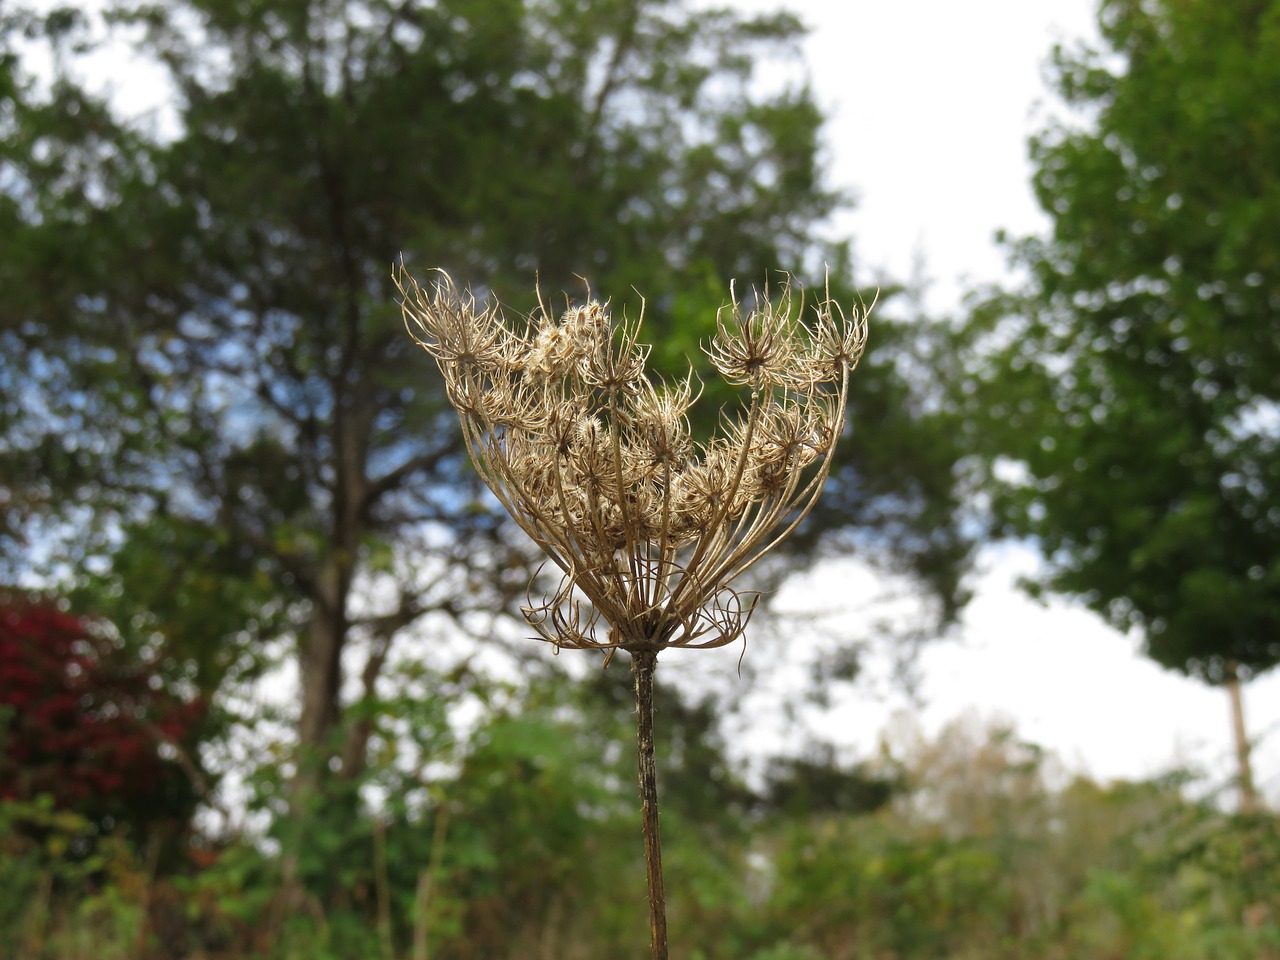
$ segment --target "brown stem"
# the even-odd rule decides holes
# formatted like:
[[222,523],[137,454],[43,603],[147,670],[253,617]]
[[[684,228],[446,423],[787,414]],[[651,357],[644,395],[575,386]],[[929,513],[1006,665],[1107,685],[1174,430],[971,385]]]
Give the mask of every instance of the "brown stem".
[[654,697],[654,672],[658,653],[653,650],[631,651],[637,706],[637,748],[650,914],[652,960],[668,960],[665,895],[661,859],[661,846],[653,729]]
[[1258,799],[1252,772],[1250,743],[1247,735],[1243,707],[1243,701],[1238,664],[1229,660],[1226,664],[1226,678],[1225,685],[1229,698],[1231,710],[1232,728],[1237,761],[1239,800],[1239,813],[1248,816],[1255,814],[1258,809]]

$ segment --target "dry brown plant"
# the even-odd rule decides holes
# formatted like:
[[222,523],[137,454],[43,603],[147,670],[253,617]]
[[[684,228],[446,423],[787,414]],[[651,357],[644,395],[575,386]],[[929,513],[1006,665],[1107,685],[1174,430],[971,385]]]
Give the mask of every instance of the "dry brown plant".
[[639,767],[654,959],[668,957],[653,739],[653,679],[658,653],[668,647],[714,648],[742,638],[758,598],[733,584],[802,522],[820,495],[845,418],[848,379],[866,345],[868,307],[845,313],[826,291],[804,323],[805,302],[787,281],[773,300],[757,295],[746,311],[734,293],[716,318],[716,333],[704,350],[721,378],[750,395],[740,411],[721,414],[720,434],[705,442],[694,441],[688,414],[703,392],[692,372],[669,384],[646,372],[649,348],[639,341],[642,320],[614,322],[607,304],[592,300],[555,316],[543,301],[530,318],[510,324],[498,304],[460,291],[442,270],[426,291],[402,269],[397,279],[407,326],[417,342],[436,360],[475,467],[491,491],[559,571],[558,586],[542,597],[531,596],[521,611],[539,636],[556,647],[601,650],[609,661],[619,648],[630,653],[636,689]]

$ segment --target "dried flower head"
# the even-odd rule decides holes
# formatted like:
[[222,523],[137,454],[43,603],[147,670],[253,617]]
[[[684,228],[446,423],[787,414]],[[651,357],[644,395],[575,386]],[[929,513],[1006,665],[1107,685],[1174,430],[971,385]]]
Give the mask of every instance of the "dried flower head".
[[427,292],[404,272],[397,278],[407,324],[415,338],[438,362],[474,463],[489,488],[562,573],[556,590],[522,608],[538,635],[559,647],[655,652],[668,647],[717,647],[741,637],[755,603],[735,590],[733,582],[800,524],[819,497],[844,420],[849,377],[866,343],[866,308],[849,318],[827,296],[814,307],[812,324],[804,324],[788,283],[777,302],[756,296],[755,306],[745,310],[734,295],[717,317],[715,337],[704,351],[725,381],[750,388],[750,399],[741,415],[726,419],[722,435],[700,445],[692,440],[688,414],[702,393],[691,374],[672,384],[658,383],[645,372],[649,349],[638,342],[640,322],[615,324],[606,305],[593,300],[556,318],[544,307],[521,326],[509,327],[498,308],[459,291],[444,271]]

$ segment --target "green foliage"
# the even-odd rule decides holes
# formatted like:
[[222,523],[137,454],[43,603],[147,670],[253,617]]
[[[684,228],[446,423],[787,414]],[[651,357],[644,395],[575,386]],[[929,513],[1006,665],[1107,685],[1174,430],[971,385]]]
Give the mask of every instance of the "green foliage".
[[[665,820],[672,939],[686,960],[845,960],[876,955],[911,960],[1082,960],[1167,957],[1176,960],[1255,960],[1280,946],[1272,918],[1280,908],[1280,827],[1274,815],[1236,818],[1187,793],[1197,786],[1184,776],[1106,785],[1063,774],[1048,756],[1003,728],[955,725],[935,740],[899,737],[886,743],[881,764],[910,786],[873,813],[785,813],[702,803]],[[144,849],[119,837],[88,859],[69,857],[58,836],[72,840],[84,824],[44,802],[0,805],[0,935],[31,960],[67,960],[94,955],[160,960],[204,953],[228,958],[413,957],[421,945],[441,960],[643,958],[648,950],[636,843],[640,820],[632,801],[634,763],[627,710],[601,711],[598,677],[579,687],[544,686],[479,724],[457,767],[434,775],[422,805],[373,804],[371,793],[344,799],[318,819],[304,901],[288,910],[280,894],[280,856],[245,837],[193,844],[184,866],[157,871]],[[660,750],[660,773],[675,795],[695,768]],[[36,823],[48,832],[45,842],[32,839]],[[703,754],[724,761],[714,741]],[[386,775],[371,769],[370,786]]]
[[1119,628],[1140,628],[1151,656],[1162,664],[1219,683],[1239,665],[1256,674],[1280,661],[1280,427],[1280,291],[1276,266],[1280,261],[1280,61],[1272,54],[1280,36],[1280,4],[1106,0],[1100,14],[1102,49],[1056,50],[1051,71],[1058,93],[1081,114],[1081,123],[1054,122],[1032,141],[1036,196],[1054,223],[1050,237],[1015,243],[1014,258],[1031,276],[1024,290],[991,298],[976,310],[972,329],[980,335],[980,366],[963,389],[970,403],[970,439],[989,458],[1007,457],[1026,469],[1007,471],[998,499],[999,517],[1006,531],[1036,538],[1053,565],[1046,587],[1081,597]]
[[145,909],[134,894],[145,868],[137,848],[118,836],[102,837],[89,844],[98,826],[78,813],[57,809],[51,796],[43,795],[27,801],[0,800],[0,888],[6,892],[0,910],[0,931],[21,957],[79,958],[92,956],[115,960],[135,956],[138,944],[145,941]]
[[849,768],[838,763],[831,749],[813,751],[807,756],[782,758],[775,761],[767,772],[763,799],[766,810],[782,812],[792,817],[837,813],[854,814],[871,813],[883,807],[902,786],[894,774],[875,771],[862,764]]
[[[915,785],[884,810],[865,817],[822,817],[784,824],[770,834],[768,895],[758,912],[766,938],[771,932],[813,946],[825,957],[846,958],[880,954],[904,958],[1219,957],[1254,958],[1275,939],[1273,929],[1243,920],[1249,903],[1276,909],[1274,892],[1258,895],[1271,876],[1262,859],[1275,854],[1275,817],[1249,823],[1227,817],[1207,803],[1191,802],[1181,793],[1185,778],[1104,787],[1078,777],[1055,789],[1046,784],[1059,776],[1043,756],[1010,738],[1008,731],[952,727],[937,742],[896,745],[896,758]],[[1261,855],[1242,871],[1239,858],[1218,860],[1196,838],[1218,845],[1253,844]],[[1209,880],[1205,872],[1216,862],[1227,869]]]
[[823,960],[823,956],[807,946],[796,947],[789,944],[780,944],[752,954],[748,960]]

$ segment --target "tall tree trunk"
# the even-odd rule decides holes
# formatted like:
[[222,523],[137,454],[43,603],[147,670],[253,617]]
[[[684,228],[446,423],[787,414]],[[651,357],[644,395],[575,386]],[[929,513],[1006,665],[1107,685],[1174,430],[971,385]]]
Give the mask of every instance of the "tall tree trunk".
[[283,910],[298,910],[306,899],[298,878],[299,850],[297,844],[305,834],[302,824],[308,819],[318,792],[322,789],[331,754],[330,740],[340,721],[341,658],[348,631],[346,609],[350,580],[350,568],[339,550],[324,561],[316,578],[310,619],[299,644],[299,667],[302,703],[298,726],[298,739],[294,774],[288,788],[289,812],[293,822],[295,843],[282,852]]
[[305,898],[298,880],[299,847],[309,818],[335,758],[343,755],[335,734],[341,722],[342,655],[349,635],[348,605],[358,548],[365,529],[365,498],[368,488],[365,470],[374,408],[367,380],[348,390],[347,377],[356,360],[360,315],[353,309],[349,316],[349,335],[341,372],[330,384],[337,410],[331,432],[335,477],[331,534],[327,551],[319,565],[312,584],[310,618],[299,648],[301,699],[295,772],[288,791],[294,845],[283,853],[282,863],[285,905],[295,909]]
[[[364,471],[372,425],[373,405],[368,396],[368,384],[363,382],[352,390],[353,399],[342,401],[345,386],[341,380],[332,383],[336,404],[348,407],[335,416],[332,434],[336,475],[330,545],[316,576],[313,590],[311,618],[299,652],[302,707],[299,723],[299,774],[304,766],[326,765],[339,746],[329,741],[341,720],[342,654],[349,634],[348,606],[356,555],[365,530],[364,513],[368,483]],[[352,339],[357,335],[359,315],[351,316]]]
[[[348,722],[341,754],[341,772],[344,779],[353,780],[365,771],[367,749],[374,727],[373,718],[368,710],[363,710],[355,720]],[[370,651],[361,677],[362,687],[361,703],[367,705],[377,697],[377,683],[390,650],[392,637],[396,626],[374,634]]]
[[1226,680],[1224,685],[1230,701],[1232,725],[1237,764],[1237,777],[1239,800],[1238,808],[1240,813],[1247,816],[1255,814],[1258,809],[1258,799],[1253,777],[1250,753],[1250,748],[1245,721],[1238,663],[1230,660],[1226,665]]
[[300,752],[314,751],[326,742],[339,720],[339,694],[341,686],[341,657],[347,634],[346,607],[349,576],[340,557],[331,557],[323,564],[317,580],[311,615],[299,652],[302,709],[299,720],[298,735]]

